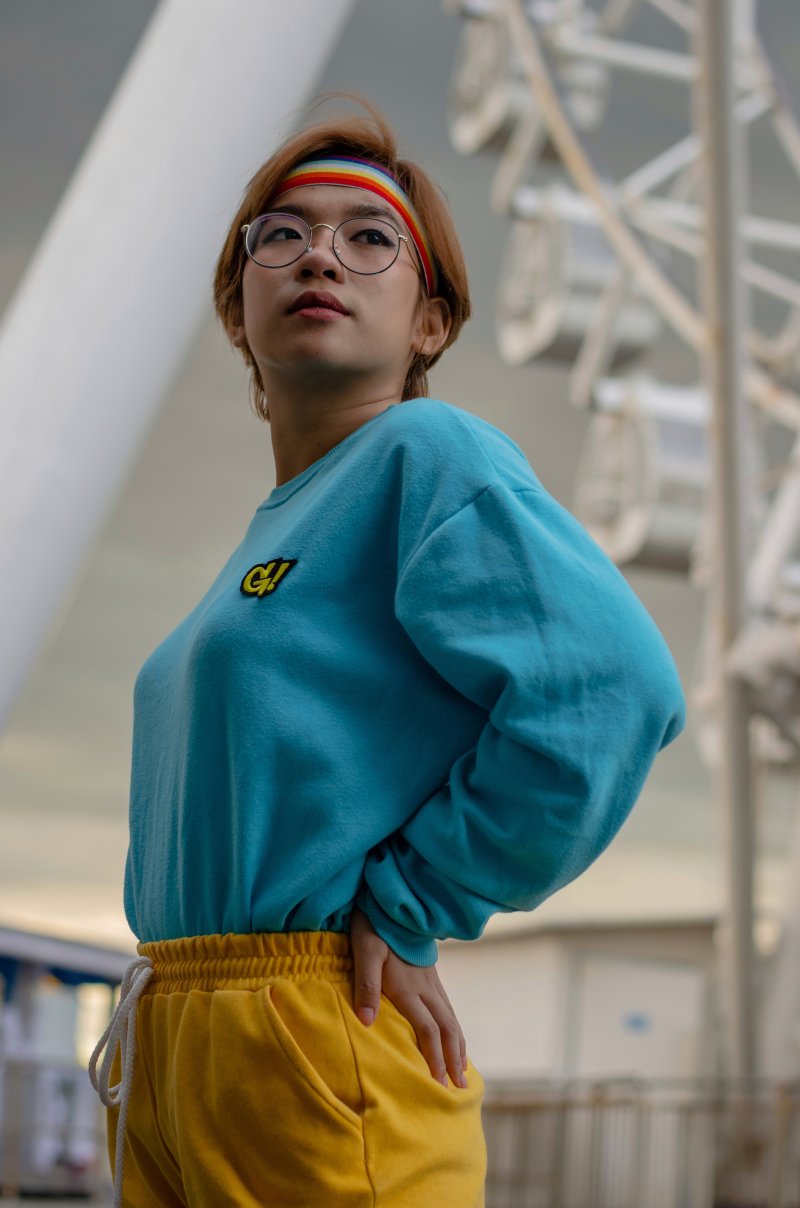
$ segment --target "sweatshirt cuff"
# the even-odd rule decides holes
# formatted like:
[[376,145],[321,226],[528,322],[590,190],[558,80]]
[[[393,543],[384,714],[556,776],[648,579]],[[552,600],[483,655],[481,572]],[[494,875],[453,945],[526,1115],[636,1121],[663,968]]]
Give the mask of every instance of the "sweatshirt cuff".
[[438,961],[438,948],[435,939],[415,933],[398,924],[387,915],[380,906],[368,885],[362,881],[354,902],[367,916],[375,931],[398,957],[407,963],[421,967],[431,966]]

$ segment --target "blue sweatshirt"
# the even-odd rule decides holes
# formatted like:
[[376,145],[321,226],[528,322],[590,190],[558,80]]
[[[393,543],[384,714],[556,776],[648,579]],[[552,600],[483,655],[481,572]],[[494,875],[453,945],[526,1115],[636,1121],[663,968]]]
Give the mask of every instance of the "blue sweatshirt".
[[476,939],[493,913],[531,910],[586,869],[610,842],[636,801],[657,753],[682,731],[686,707],[676,667],[661,634],[624,577],[574,517],[544,489],[519,446],[500,429],[456,406],[422,397],[394,405],[368,420],[305,470],[270,493],[204,597],[148,657],[135,679],[129,845],[125,876],[125,910],[132,932],[143,942],[191,935],[304,930],[348,931],[352,906],[358,903],[389,947],[406,962],[425,967],[437,961],[436,938]]

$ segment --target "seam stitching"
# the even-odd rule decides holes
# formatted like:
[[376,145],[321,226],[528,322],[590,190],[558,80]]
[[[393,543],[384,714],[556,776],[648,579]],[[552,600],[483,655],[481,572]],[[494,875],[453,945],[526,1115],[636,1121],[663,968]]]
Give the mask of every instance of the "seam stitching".
[[[503,482],[493,482],[485,485],[470,499],[441,521],[436,526],[424,539],[408,558],[398,576],[398,587],[400,581],[407,572],[410,565],[419,555],[431,539],[447,524],[468,508],[472,506],[486,493],[504,486]],[[541,496],[545,493],[543,487],[534,485],[529,487],[505,487],[510,493],[515,495],[530,494]]]
[[366,1132],[366,1126],[367,1103],[360,1066],[350,1031],[350,1027],[347,1022],[339,992],[335,991],[335,996],[353,1058],[356,1074],[364,1108],[361,1118],[365,1165],[365,1169],[372,1196],[372,1208],[376,1205],[376,1190],[370,1170]]
[[[271,982],[259,989],[253,991],[273,1037],[289,1063],[313,1094],[351,1128],[358,1128],[347,1113],[349,1107],[341,1102],[301,1049],[271,998]],[[301,1063],[301,1056],[315,1073],[321,1085],[327,1090],[327,1095],[314,1083]],[[271,1012],[275,1013],[274,1021]]]
[[465,510],[470,507],[487,491],[498,484],[491,483],[480,488],[473,497],[461,505],[452,513],[439,522],[407,559],[403,567],[398,574],[398,584],[407,572],[410,565],[418,556],[428,543],[439,531],[444,526]]

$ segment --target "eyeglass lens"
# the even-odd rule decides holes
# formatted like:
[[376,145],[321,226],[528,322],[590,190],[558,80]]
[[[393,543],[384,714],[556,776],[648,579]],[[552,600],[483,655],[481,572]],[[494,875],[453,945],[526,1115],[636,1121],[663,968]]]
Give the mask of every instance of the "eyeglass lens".
[[[351,218],[342,223],[332,233],[334,250],[341,263],[347,268],[357,273],[370,274],[381,272],[390,267],[398,255],[400,244],[399,234],[391,224],[372,218]],[[302,218],[287,214],[260,215],[250,226],[246,234],[246,244],[249,255],[259,264],[265,267],[284,267],[294,262],[305,252],[310,243],[312,230]]]

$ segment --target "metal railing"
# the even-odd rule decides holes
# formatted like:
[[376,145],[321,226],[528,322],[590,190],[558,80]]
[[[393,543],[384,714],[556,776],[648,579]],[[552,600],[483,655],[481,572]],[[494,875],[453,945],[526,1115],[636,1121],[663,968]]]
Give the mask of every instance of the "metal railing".
[[800,1208],[800,1084],[622,1080],[541,1082],[533,1084],[490,1082],[487,1078],[483,1117],[488,1153],[486,1208]]
[[[488,1150],[486,1208],[800,1208],[800,1083],[737,1083],[723,1081],[561,1080],[504,1083],[487,1079],[482,1115]],[[54,1062],[0,1060],[0,1193],[83,1195],[106,1202],[110,1185],[104,1112],[83,1068]]]
[[0,1058],[0,1195],[81,1196],[105,1201],[110,1183],[106,1146],[105,1111],[92,1087],[86,1069],[66,1062]]

